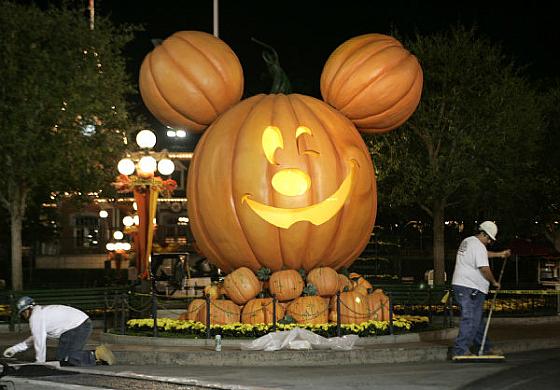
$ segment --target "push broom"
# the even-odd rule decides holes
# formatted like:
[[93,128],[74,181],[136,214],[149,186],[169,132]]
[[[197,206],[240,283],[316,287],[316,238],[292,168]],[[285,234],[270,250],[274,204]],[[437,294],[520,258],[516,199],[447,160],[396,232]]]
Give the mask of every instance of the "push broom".
[[454,356],[451,360],[458,362],[497,362],[505,360],[505,356],[501,355],[484,355],[484,349],[485,345],[489,328],[491,317],[495,306],[496,298],[501,287],[501,281],[505,268],[507,260],[507,257],[505,257],[502,265],[498,280],[500,287],[495,292],[492,301],[484,331],[482,341],[477,355],[471,355],[467,356],[463,355],[459,356]]

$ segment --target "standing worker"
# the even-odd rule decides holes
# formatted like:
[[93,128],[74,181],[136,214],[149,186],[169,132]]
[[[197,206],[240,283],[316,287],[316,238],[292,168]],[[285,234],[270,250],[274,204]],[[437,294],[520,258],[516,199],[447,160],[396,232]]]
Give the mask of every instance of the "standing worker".
[[16,353],[24,351],[34,345],[36,361],[42,363],[46,362],[46,348],[47,338],[60,340],[56,352],[56,359],[64,366],[93,366],[97,364],[113,365],[116,361],[112,352],[104,345],[97,347],[95,351],[87,351],[83,349],[92,331],[92,322],[88,315],[73,307],[62,305],[49,305],[45,306],[37,305],[31,297],[23,296],[18,299],[16,306],[18,313],[24,320],[28,320],[31,332],[31,336],[24,341],[6,349],[3,353],[4,357],[11,357]]
[[[466,238],[462,241],[457,253],[452,285],[456,301],[460,305],[461,317],[458,336],[455,341],[452,353],[453,357],[462,356],[472,356],[470,348],[475,347],[477,351],[482,343],[486,322],[483,318],[484,304],[490,283],[495,289],[500,289],[500,284],[495,278],[489,266],[489,258],[494,257],[508,258],[511,254],[510,249],[499,252],[488,251],[487,247],[495,241],[498,229],[495,223],[488,221],[484,221],[479,225],[477,234]],[[502,355],[501,351],[492,348],[490,342],[486,338],[484,355]]]

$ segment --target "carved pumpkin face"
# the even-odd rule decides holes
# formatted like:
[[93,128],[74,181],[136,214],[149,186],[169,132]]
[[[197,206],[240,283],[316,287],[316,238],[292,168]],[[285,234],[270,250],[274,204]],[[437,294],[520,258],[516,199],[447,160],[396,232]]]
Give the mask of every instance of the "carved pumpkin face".
[[364,248],[369,239],[376,213],[376,191],[374,171],[368,151],[362,139],[351,122],[332,107],[314,98],[295,94],[291,95],[259,95],[241,102],[218,118],[198,143],[189,170],[187,195],[192,229],[199,246],[211,261],[227,272],[243,266],[256,270],[264,266],[276,271],[284,268],[309,270],[318,266],[329,266],[336,269],[350,264]]

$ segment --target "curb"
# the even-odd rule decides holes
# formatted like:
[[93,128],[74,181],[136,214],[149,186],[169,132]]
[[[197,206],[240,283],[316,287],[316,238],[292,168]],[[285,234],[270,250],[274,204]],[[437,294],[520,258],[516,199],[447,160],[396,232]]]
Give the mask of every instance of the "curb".
[[[141,346],[164,347],[181,347],[214,348],[214,339],[200,339],[174,338],[121,335],[110,333],[102,333],[99,337],[100,342],[115,345],[128,345]],[[368,337],[360,337],[356,343],[357,346],[388,344],[424,342],[447,340],[453,339],[457,336],[458,327],[414,333]],[[241,344],[250,342],[255,339],[249,339],[243,340],[222,338],[222,346],[227,347],[241,348]]]
[[99,336],[101,342],[110,344],[119,364],[134,365],[198,365],[252,367],[259,366],[319,366],[409,362],[420,361],[446,360],[448,355],[448,341],[456,337],[458,328],[399,335],[392,335],[358,339],[355,349],[347,351],[325,350],[297,350],[263,351],[241,350],[241,344],[251,340],[241,340],[224,339],[222,352],[214,351],[214,339],[176,339],[117,335],[105,333]]

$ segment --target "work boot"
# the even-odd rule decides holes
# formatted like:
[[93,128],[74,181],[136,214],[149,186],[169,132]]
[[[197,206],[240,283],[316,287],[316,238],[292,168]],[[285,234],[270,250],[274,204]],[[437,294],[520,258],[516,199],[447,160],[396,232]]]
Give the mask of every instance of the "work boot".
[[109,365],[113,365],[116,363],[116,359],[114,355],[110,349],[105,345],[99,345],[95,350],[95,354],[96,360],[102,363]]
[[456,360],[462,358],[460,357],[469,356],[475,356],[474,354],[469,351],[466,352],[462,354],[454,354],[451,356],[451,360]]
[[491,349],[484,351],[484,355],[491,355],[502,356],[504,355],[503,351],[497,348],[491,348]]

